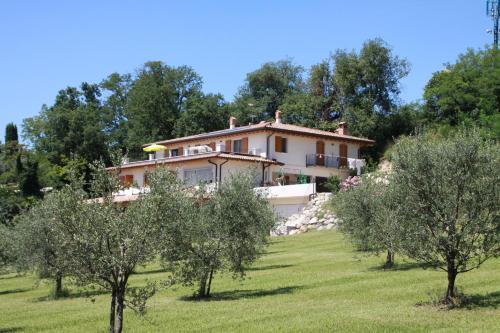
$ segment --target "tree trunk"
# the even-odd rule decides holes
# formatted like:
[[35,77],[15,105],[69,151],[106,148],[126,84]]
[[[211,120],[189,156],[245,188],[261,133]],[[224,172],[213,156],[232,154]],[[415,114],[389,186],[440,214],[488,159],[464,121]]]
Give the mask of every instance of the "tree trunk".
[[394,253],[392,249],[388,249],[387,251],[387,255],[385,265],[384,263],[384,268],[389,269],[387,268],[392,268],[394,264]]
[[199,298],[202,298],[206,296],[207,279],[208,273],[205,273],[202,277],[200,281],[200,283],[198,295]]
[[454,266],[454,261],[452,264],[448,263],[448,284],[446,296],[445,301],[447,304],[451,304],[454,300],[453,299],[457,296],[455,292],[455,283],[456,277],[458,273]]
[[62,294],[62,273],[58,271],[55,276],[55,289],[54,296],[55,298],[59,298]]
[[209,296],[210,296],[211,285],[214,271],[214,270],[212,266],[209,277],[207,290],[206,295]]
[[110,309],[110,314],[109,331],[110,333],[114,333],[115,323],[116,303],[116,289],[117,288],[113,287],[112,292],[111,302]]
[[117,306],[117,319],[115,329],[115,333],[122,333],[123,321],[124,299],[124,297],[125,288],[122,286],[120,286],[117,292],[116,300]]

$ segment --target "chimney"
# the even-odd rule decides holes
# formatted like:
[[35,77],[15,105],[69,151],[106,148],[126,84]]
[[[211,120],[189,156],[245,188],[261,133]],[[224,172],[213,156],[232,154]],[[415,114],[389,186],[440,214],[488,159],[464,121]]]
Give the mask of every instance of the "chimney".
[[347,122],[341,122],[337,125],[339,125],[339,127],[335,132],[340,135],[348,135]]
[[236,118],[231,116],[229,119],[229,127],[230,129],[234,129],[236,126]]
[[282,123],[281,118],[281,111],[277,110],[275,114],[275,122],[276,124],[280,124]]

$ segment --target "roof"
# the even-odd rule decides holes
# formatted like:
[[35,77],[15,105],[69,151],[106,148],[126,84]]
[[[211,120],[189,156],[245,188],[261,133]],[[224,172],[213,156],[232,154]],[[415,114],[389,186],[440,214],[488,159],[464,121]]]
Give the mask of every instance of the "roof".
[[[198,160],[212,158],[219,158],[231,160],[237,160],[250,162],[265,163],[276,165],[283,165],[283,163],[273,160],[268,159],[263,157],[252,155],[235,153],[217,152],[209,152],[211,153],[206,153],[184,156],[179,156],[160,159],[141,161],[127,163],[120,166],[121,169],[145,166],[152,165],[159,165],[180,163],[185,161]],[[116,167],[111,167],[110,169],[116,169]]]
[[356,142],[367,145],[372,145],[376,141],[365,138],[339,134],[334,132],[327,131],[300,126],[273,122],[261,122],[261,123],[216,131],[167,140],[163,140],[145,144],[142,146],[148,146],[152,144],[159,144],[168,145],[190,141],[201,140],[216,137],[221,137],[250,132],[264,130],[283,132],[298,134],[303,134],[318,137],[341,140]]

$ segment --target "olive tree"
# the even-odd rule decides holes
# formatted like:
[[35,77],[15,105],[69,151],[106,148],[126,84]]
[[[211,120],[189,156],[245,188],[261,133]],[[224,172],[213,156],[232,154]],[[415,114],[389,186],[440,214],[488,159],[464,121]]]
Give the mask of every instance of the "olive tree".
[[68,191],[64,190],[46,195],[45,199],[40,201],[28,211],[20,215],[15,226],[13,234],[15,239],[15,244],[17,256],[17,263],[18,269],[25,270],[32,270],[38,273],[41,278],[50,278],[55,281],[53,297],[57,298],[62,295],[62,279],[65,274],[66,258],[63,239],[57,236],[57,230],[53,230],[55,225],[54,220],[70,219],[74,209],[72,201],[67,199]]
[[499,146],[492,142],[482,141],[477,131],[460,130],[448,138],[439,138],[430,134],[404,138],[397,143],[393,155],[393,181],[395,188],[394,203],[403,209],[397,210],[398,218],[404,230],[400,237],[401,249],[410,257],[421,263],[437,267],[446,272],[448,277],[448,287],[443,301],[447,304],[452,304],[457,297],[455,283],[457,275],[479,267],[486,260],[500,253],[500,228],[499,209],[500,161]]
[[[143,264],[154,258],[159,230],[150,217],[151,204],[142,198],[130,203],[126,209],[114,202],[114,194],[120,187],[116,172],[105,169],[103,164],[98,163],[93,166],[93,178],[91,182],[89,196],[82,189],[84,184],[76,182],[62,189],[59,194],[65,205],[70,205],[73,209],[67,216],[51,219],[51,229],[60,244],[64,244],[61,250],[64,255],[67,272],[75,278],[76,282],[82,285],[98,285],[111,293],[109,328],[109,332],[121,332],[123,327],[124,310],[127,299],[127,292],[130,291],[129,279],[138,265]],[[144,301],[155,292],[154,288],[147,287],[146,292],[135,292],[134,295],[142,297]]]
[[[251,172],[235,174],[214,189],[210,190],[202,185],[198,191],[186,193],[184,200],[178,202],[178,219],[172,219],[169,215],[168,209],[158,209],[158,218],[164,221],[164,229],[161,254],[164,263],[169,267],[173,268],[178,279],[186,285],[198,285],[197,297],[209,297],[211,292],[211,284],[216,273],[225,271],[233,273],[234,277],[243,277],[245,273],[245,266],[254,261],[262,252],[268,241],[269,234],[275,222],[273,211],[262,193],[258,193],[253,190],[255,179]],[[164,205],[171,205],[161,198],[164,190],[152,188],[151,196],[157,196]]]
[[15,257],[12,250],[13,246],[11,239],[12,233],[9,227],[2,224],[0,224],[0,273],[15,261]]
[[397,209],[394,204],[391,205],[390,196],[394,193],[389,181],[389,175],[379,174],[365,175],[360,182],[355,186],[350,186],[345,190],[340,192],[332,198],[332,204],[337,215],[341,220],[339,228],[343,232],[355,243],[359,250],[377,253],[386,251],[387,255],[384,267],[389,268],[393,266],[398,237],[400,229],[395,213]]

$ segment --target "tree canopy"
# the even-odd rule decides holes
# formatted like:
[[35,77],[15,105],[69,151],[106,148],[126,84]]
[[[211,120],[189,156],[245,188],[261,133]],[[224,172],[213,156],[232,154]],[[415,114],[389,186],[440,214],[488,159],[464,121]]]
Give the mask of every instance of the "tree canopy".
[[488,141],[483,141],[476,130],[461,130],[447,138],[439,138],[430,134],[401,139],[396,146],[393,155],[394,171],[395,205],[400,208],[397,212],[403,231],[400,237],[402,250],[410,257],[422,263],[437,267],[448,273],[448,285],[445,301],[450,304],[456,296],[455,281],[457,274],[466,272],[479,267],[485,260],[500,254],[500,214],[498,205],[500,198],[500,152],[498,144]]
[[430,125],[435,123],[448,126],[464,125],[480,125],[485,135],[498,140],[500,134],[500,52],[495,48],[487,49],[474,51],[470,49],[465,53],[459,56],[457,61],[453,64],[447,64],[445,69],[434,74],[425,87],[424,96],[424,114],[426,122]]
[[18,126],[13,123],[10,123],[6,125],[5,134],[5,143],[14,142],[20,141],[19,140],[17,127]]

